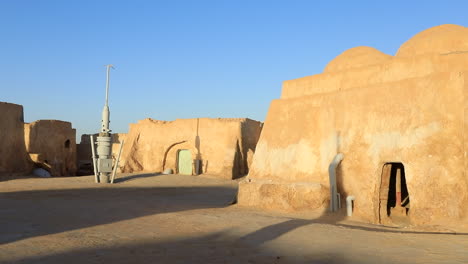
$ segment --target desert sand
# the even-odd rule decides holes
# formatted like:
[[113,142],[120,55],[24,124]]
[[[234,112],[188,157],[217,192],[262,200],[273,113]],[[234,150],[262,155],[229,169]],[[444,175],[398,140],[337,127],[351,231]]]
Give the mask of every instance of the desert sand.
[[165,175],[149,174],[120,174],[117,183],[112,185],[95,184],[92,176],[57,178],[26,178],[0,177],[2,188],[0,194],[0,263],[206,263],[409,263],[468,263],[468,234],[435,227],[427,227],[427,231],[408,226],[396,228],[358,223],[345,219],[343,211],[333,215],[326,214],[306,213],[291,215],[250,209],[231,204],[237,192],[238,182],[207,176]]

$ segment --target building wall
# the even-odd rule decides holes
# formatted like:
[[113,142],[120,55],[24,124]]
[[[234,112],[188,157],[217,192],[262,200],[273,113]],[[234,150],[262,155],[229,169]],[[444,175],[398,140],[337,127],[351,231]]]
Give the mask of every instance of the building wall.
[[[343,199],[348,195],[355,195],[354,217],[368,222],[379,223],[379,192],[383,166],[389,162],[402,162],[405,168],[407,185],[411,201],[409,219],[414,224],[446,225],[449,221],[462,222],[467,219],[468,205],[468,180],[465,174],[465,119],[468,61],[467,46],[453,46],[449,49],[439,49],[439,44],[434,51],[410,56],[406,52],[400,57],[385,57],[366,47],[351,49],[338,56],[325,73],[285,82],[281,99],[272,101],[248,178],[239,185],[239,205],[291,211],[301,210],[326,209],[329,204],[329,188],[328,167],[336,153],[344,153],[344,159],[338,168],[337,181],[339,191]],[[468,40],[468,29],[447,24],[436,29],[439,38],[445,38],[440,32],[455,30],[459,33],[449,35]],[[426,41],[416,37],[401,46],[418,46],[412,41]],[[446,44],[464,43],[468,46],[468,41],[453,41],[449,37]]]
[[30,172],[32,165],[28,160],[25,147],[23,124],[23,106],[4,102],[0,102],[0,111],[1,115],[0,122],[0,174],[22,174]]
[[130,124],[130,129],[124,147],[122,156],[123,172],[149,171],[160,172],[170,168],[177,173],[177,154],[180,149],[189,149],[193,160],[201,160],[201,172],[216,175],[225,178],[237,178],[248,173],[249,157],[255,150],[255,146],[261,131],[261,122],[245,119],[222,119],[198,118],[196,119],[178,119],[174,121],[161,121],[150,119],[144,119],[135,124]]
[[77,170],[76,163],[76,131],[69,122],[54,120],[40,120],[30,123],[24,125],[24,138],[26,149],[36,166],[49,170],[52,176],[68,176],[75,175]]

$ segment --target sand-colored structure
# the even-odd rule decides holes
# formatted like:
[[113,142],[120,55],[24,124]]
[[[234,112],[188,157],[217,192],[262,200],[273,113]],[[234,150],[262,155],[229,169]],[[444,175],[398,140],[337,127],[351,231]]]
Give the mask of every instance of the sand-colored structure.
[[0,173],[11,174],[22,174],[30,172],[32,168],[32,164],[29,162],[25,147],[24,136],[23,122],[24,124],[23,106],[4,102],[0,102],[0,114],[1,112],[0,125]]
[[468,221],[468,194],[467,159],[468,134],[465,129],[468,119],[468,28],[455,25],[442,25],[421,32],[402,45],[395,56],[388,55],[369,47],[352,48],[339,55],[326,66],[323,73],[284,82],[280,99],[272,101],[247,180],[240,183],[239,205],[287,211],[310,210],[324,210],[330,206],[329,164],[339,152],[345,156],[337,170],[337,184],[343,205],[347,196],[355,196],[353,217],[370,223],[392,223],[399,216],[416,225],[446,225],[450,223],[462,223]]
[[49,171],[52,176],[67,176],[76,175],[77,166],[76,165],[76,130],[72,128],[72,126],[70,122],[56,120],[39,120],[34,122],[24,124],[24,131],[26,151],[27,151],[31,159],[37,167],[43,168]]
[[47,170],[53,176],[66,176],[75,175],[76,171],[76,142],[75,144],[76,131],[69,122],[54,120],[40,120],[30,123],[24,123],[24,119],[23,106],[4,102],[0,102],[0,111],[3,115],[0,119],[0,159],[0,173],[5,174],[12,175],[16,174],[20,175],[29,174],[35,168],[42,168]]
[[206,173],[225,178],[233,179],[247,175],[250,165],[262,127],[263,123],[245,118],[222,119],[206,118],[184,119],[177,119],[173,121],[160,121],[147,118],[135,124],[130,124],[130,128],[125,140],[121,162],[123,172],[135,172],[139,171],[162,172],[167,169],[172,169],[174,173],[187,174],[197,174]]

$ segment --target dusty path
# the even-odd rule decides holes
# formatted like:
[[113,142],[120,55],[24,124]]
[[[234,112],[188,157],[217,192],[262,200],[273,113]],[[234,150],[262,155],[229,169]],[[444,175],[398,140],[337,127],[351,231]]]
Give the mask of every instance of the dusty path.
[[141,174],[124,176],[117,184],[105,186],[94,184],[92,177],[57,178],[43,179],[36,178],[5,180],[0,181],[0,263],[226,263],[430,263],[468,263],[468,235],[418,233],[384,229],[324,217],[310,220],[296,219],[281,215],[250,210],[228,205],[236,193],[237,183],[205,177],[170,175]]

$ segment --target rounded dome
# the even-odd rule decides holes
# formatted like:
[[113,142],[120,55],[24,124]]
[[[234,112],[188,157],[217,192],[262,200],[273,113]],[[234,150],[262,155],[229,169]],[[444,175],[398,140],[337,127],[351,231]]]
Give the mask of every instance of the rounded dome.
[[384,53],[374,48],[365,46],[360,46],[358,47],[352,48],[345,51],[329,62],[327,66],[325,67],[324,72],[334,72],[346,70],[352,68],[367,66],[386,62],[392,58],[392,56]]
[[417,34],[400,46],[398,51],[395,56],[402,57],[416,56],[423,54],[442,54],[461,51],[468,51],[468,28],[462,26],[450,24],[446,24],[427,29]]

